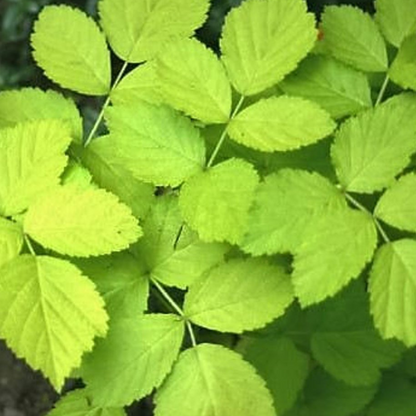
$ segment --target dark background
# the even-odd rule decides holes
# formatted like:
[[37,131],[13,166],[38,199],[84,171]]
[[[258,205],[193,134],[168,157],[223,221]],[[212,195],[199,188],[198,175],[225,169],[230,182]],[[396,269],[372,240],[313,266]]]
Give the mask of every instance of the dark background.
[[[29,38],[34,20],[42,7],[48,4],[68,4],[82,9],[92,16],[96,16],[96,8],[97,0],[0,0],[0,91],[27,86],[47,88],[53,85],[42,75],[42,71],[36,67],[31,57]],[[42,377],[28,368],[23,362],[16,360],[11,353],[0,340],[0,416],[38,416],[45,415],[58,397]],[[239,4],[242,0],[213,0],[209,18],[203,28],[198,31],[198,37],[205,43],[215,49],[218,49],[218,40],[225,15],[231,7]],[[373,0],[308,0],[309,9],[319,15],[325,5],[334,4],[353,4],[373,13]],[[77,97],[77,101],[87,119],[93,119],[100,102],[93,98],[87,98]],[[152,402],[148,399],[129,408],[129,414],[133,416],[152,416]],[[66,386],[67,391],[75,387],[74,383]],[[114,66],[120,65],[114,57]]]

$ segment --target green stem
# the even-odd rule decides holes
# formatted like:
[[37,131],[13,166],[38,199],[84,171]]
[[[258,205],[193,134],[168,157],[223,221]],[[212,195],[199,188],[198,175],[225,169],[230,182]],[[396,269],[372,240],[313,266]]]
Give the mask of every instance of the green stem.
[[245,98],[246,97],[242,95],[239,100],[234,110],[233,111],[227,124],[224,128],[221,135],[219,140],[208,162],[206,167],[209,168],[211,167],[217,155],[225,140],[226,139],[228,126],[231,121],[236,115],[239,111],[240,110]]
[[111,94],[117,86],[121,80],[128,66],[127,60],[123,65],[118,74],[104,103],[98,116],[85,142],[83,147],[87,147],[93,139],[102,121],[106,109],[110,103],[111,99]]
[[386,243],[387,243],[391,242],[385,231],[378,220],[374,215],[372,212],[371,212],[364,206],[349,194],[345,192],[345,196],[348,201],[354,206],[371,217],[374,222],[375,225],[381,236]]
[[387,86],[389,82],[389,74],[387,73],[384,80],[382,85],[375,103],[375,106],[378,106],[381,102],[384,96]]
[[28,248],[30,253],[34,256],[36,256],[35,250],[34,250],[29,238],[25,233],[24,236],[24,240],[27,247]]
[[162,296],[167,302],[184,320],[191,340],[192,345],[194,348],[197,344],[196,339],[191,322],[188,320],[183,311],[180,307],[175,301],[163,287],[161,284],[154,279],[150,279],[152,284],[154,285]]

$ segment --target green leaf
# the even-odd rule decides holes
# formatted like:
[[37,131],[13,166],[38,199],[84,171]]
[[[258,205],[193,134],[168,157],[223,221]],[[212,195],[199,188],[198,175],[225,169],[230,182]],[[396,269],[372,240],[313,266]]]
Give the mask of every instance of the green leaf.
[[256,369],[264,380],[274,399],[274,404],[277,414],[282,414],[293,406],[306,380],[309,370],[309,357],[305,354],[297,349],[291,340],[284,338],[274,338],[269,337],[263,338],[250,339],[244,351],[244,358],[250,362]]
[[278,85],[287,94],[306,98],[315,102],[328,112],[335,118],[340,118],[357,113],[363,109],[372,106],[370,85],[366,76],[362,73],[328,56],[311,55],[302,62],[297,70]]
[[416,0],[375,0],[376,13],[375,18],[385,37],[390,43],[397,47],[399,47],[405,37],[415,32],[416,32],[416,16],[414,12],[416,8]]
[[0,214],[7,216],[21,213],[34,201],[44,193],[58,185],[60,176],[66,166],[67,158],[64,153],[69,145],[71,140],[68,126],[59,121],[35,121],[28,123],[20,123],[16,127],[0,130]]
[[377,252],[370,276],[370,286],[371,312],[374,318],[374,322],[383,337],[387,339],[398,338],[408,346],[416,345],[416,241],[411,239],[402,239],[382,246]]
[[72,370],[80,365],[82,353],[92,350],[94,336],[104,336],[107,330],[107,315],[104,309],[104,302],[95,290],[95,286],[73,265],[67,261],[50,257],[22,255],[4,265],[0,271],[0,335],[17,356],[25,359],[32,368],[41,370],[57,390],[62,387],[65,377],[69,376]]
[[278,83],[289,73],[295,69],[297,65],[313,47],[317,34],[314,15],[307,12],[306,3],[302,0],[247,0],[239,7],[234,9],[227,15],[221,41],[222,59],[228,72],[230,80],[237,91],[244,95],[252,95],[260,92]]
[[166,103],[196,119],[208,123],[227,123],[231,110],[231,88],[224,67],[213,51],[196,39],[184,39],[169,44],[158,56],[157,61],[158,78],[160,83],[161,93]]
[[77,162],[72,159],[71,158],[62,176],[62,185],[67,186],[73,186],[78,188],[83,189],[95,188],[96,186],[92,181],[93,179],[91,173],[84,166]]
[[371,386],[350,386],[332,378],[320,368],[316,368],[307,381],[303,407],[305,413],[295,412],[289,416],[349,416],[354,415],[366,406],[370,402],[377,390],[377,385]]
[[350,385],[373,385],[379,381],[381,374],[381,369],[389,367],[399,359],[402,348],[399,344],[383,341],[374,327],[370,315],[367,295],[362,284],[359,282],[350,286],[336,297],[309,310],[309,319],[314,323],[311,341],[311,347],[314,358],[334,377]]
[[22,248],[23,242],[23,233],[21,227],[17,224],[13,222],[6,219],[0,217],[0,267],[14,258],[18,256]]
[[388,61],[385,42],[371,16],[357,7],[346,5],[342,6],[327,6],[322,16],[322,27],[325,45],[333,56],[343,62],[363,71],[372,72],[383,72],[388,70]]
[[78,389],[68,393],[64,396],[54,405],[54,409],[47,414],[47,416],[127,416],[123,408],[104,408],[93,405],[91,399],[88,395],[85,389]]
[[215,267],[191,285],[185,297],[184,310],[186,316],[197,325],[222,332],[240,333],[262,327],[282,315],[293,300],[293,292],[289,277],[281,268],[269,264],[266,260],[258,259],[235,259]]
[[155,416],[169,416],[173,415],[190,416],[212,415],[219,416],[230,416],[230,410],[234,415],[255,416],[276,416],[273,407],[272,398],[263,381],[256,373],[253,367],[242,359],[240,355],[219,345],[207,344],[201,344],[194,348],[184,351],[175,365],[172,372],[157,393],[155,399],[156,405]]
[[121,79],[111,92],[111,102],[115,105],[130,105],[142,100],[151,104],[159,104],[163,101],[160,93],[159,82],[157,75],[155,62],[151,61],[138,66]]
[[410,157],[416,150],[416,124],[412,121],[416,110],[416,97],[410,94],[400,94],[373,109],[361,113],[356,117],[347,120],[338,131],[332,148],[331,155],[339,180],[346,190],[354,192],[369,193],[380,190],[392,184],[395,176],[401,172],[410,161]]
[[368,409],[367,416],[413,416],[416,405],[416,388],[414,383],[403,378],[396,376],[389,375],[384,379],[374,400],[370,405]]
[[55,119],[66,121],[71,125],[71,135],[75,141],[81,142],[83,134],[82,119],[74,102],[70,99],[65,98],[64,96],[52,90],[43,91],[37,88],[24,88],[16,91],[5,91],[0,93],[0,128],[7,127],[12,127],[21,122],[38,120]]
[[416,173],[411,173],[401,177],[391,188],[390,188],[382,195],[377,204],[374,212],[376,216],[385,222],[399,229],[414,232],[416,232],[416,211],[414,208],[416,205]]
[[154,388],[159,386],[170,371],[179,353],[184,333],[184,322],[177,315],[163,314],[150,314],[128,319],[121,319],[116,322],[112,323],[108,336],[97,345],[92,354],[87,356],[82,369],[82,373],[87,385],[87,392],[92,396],[94,404],[102,406],[121,406],[128,405],[134,401],[149,395]]
[[346,207],[345,199],[339,191],[326,179],[318,174],[301,170],[287,169],[282,169],[278,173],[266,176],[263,183],[259,185],[253,206],[250,212],[248,230],[241,245],[243,250],[254,255],[271,254],[288,251],[293,252],[298,245],[303,241],[303,235],[309,223],[326,211],[339,210]]
[[315,143],[332,133],[336,126],[327,112],[314,103],[298,97],[281,96],[261,100],[246,108],[229,122],[228,132],[231,138],[240,143],[255,149],[268,152],[292,150]]
[[205,161],[205,148],[203,140],[199,132],[190,120],[170,108],[164,106],[158,107],[150,105],[144,102],[133,105],[109,108],[107,112],[107,120],[119,162],[126,168],[138,179],[160,186],[177,186],[191,176],[201,171]]
[[149,284],[148,273],[144,264],[127,251],[122,253],[114,253],[110,256],[106,256],[92,259],[77,259],[75,263],[95,284],[98,290],[104,299],[106,304],[106,308],[110,317],[110,324],[115,320],[123,318],[134,318],[138,316],[147,309],[147,305],[149,293]]
[[240,241],[247,227],[248,211],[253,201],[255,190],[258,184],[258,176],[252,165],[241,159],[230,159],[215,166],[193,177],[185,183],[181,190],[179,202],[184,219],[191,227],[197,231],[201,239],[208,242],[217,241],[227,241],[234,244]]
[[115,146],[113,136],[104,136],[93,140],[87,148],[83,147],[74,148],[74,150],[79,157],[92,174],[95,182],[101,187],[113,193],[119,197],[121,201],[130,207],[134,215],[138,218],[144,217],[153,201],[154,193],[154,187],[135,178],[123,165],[115,153]]
[[31,36],[31,41],[33,49],[33,56],[38,65],[43,69],[48,77],[63,87],[88,95],[105,95],[109,93],[111,78],[110,56],[104,36],[95,22],[81,11],[61,4],[60,6],[48,6],[43,9],[35,23],[34,30]]
[[102,26],[115,53],[123,60],[136,63],[151,59],[158,55],[161,49],[166,43],[178,38],[184,38],[192,36],[195,30],[200,27],[205,20],[209,5],[209,0],[194,0],[190,3],[186,0],[100,0],[99,5],[99,12]]
[[198,278],[205,272],[222,261],[228,249],[228,245],[217,243],[206,243],[199,240],[195,232],[191,231],[183,222],[178,203],[178,198],[167,195],[157,198],[143,224],[144,236],[135,247],[135,252],[146,264],[147,268],[150,272],[151,277],[169,286],[174,286],[184,289]]
[[363,212],[349,209],[324,212],[319,216],[315,216],[303,235],[301,244],[295,250],[293,281],[295,293],[303,307],[319,302],[330,296],[334,295],[349,283],[352,279],[357,278],[366,265],[372,258],[377,242],[377,232],[372,218]]
[[391,79],[397,84],[406,89],[409,88],[416,91],[416,34],[415,34],[404,39],[396,56],[390,68],[389,73]]
[[43,246],[63,254],[74,256],[85,257],[108,254],[115,251],[120,251],[126,248],[140,237],[142,232],[129,208],[117,200],[116,196],[99,189],[88,189],[84,190],[74,187],[61,187],[50,193],[30,206],[24,220],[24,231]]

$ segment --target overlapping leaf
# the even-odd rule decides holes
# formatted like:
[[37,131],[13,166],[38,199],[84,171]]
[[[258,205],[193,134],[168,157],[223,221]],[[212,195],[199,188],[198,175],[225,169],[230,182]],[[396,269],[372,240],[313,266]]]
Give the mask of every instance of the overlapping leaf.
[[180,184],[189,177],[201,171],[205,160],[205,146],[199,132],[190,120],[170,108],[163,106],[158,107],[142,102],[131,106],[117,106],[109,109],[107,113],[107,119],[119,162],[137,178],[155,185],[176,186]]
[[340,118],[354,114],[372,105],[370,85],[366,76],[362,73],[328,56],[311,55],[302,62],[297,70],[286,78],[279,86],[285,93],[306,98],[318,103],[322,108],[326,110],[335,118]]
[[112,136],[104,136],[94,140],[87,148],[77,148],[76,152],[84,164],[91,172],[96,183],[101,187],[113,193],[119,197],[121,201],[130,207],[134,215],[139,218],[144,217],[150,206],[153,201],[154,187],[137,179],[125,168],[115,152],[115,142]]
[[87,391],[93,399],[93,403],[100,406],[123,406],[148,395],[154,388],[159,386],[169,372],[178,355],[184,332],[184,322],[175,315],[164,314],[164,315],[151,314],[129,319],[121,319],[113,323],[106,339],[100,342],[91,354],[86,358],[82,370],[83,377],[87,384]]
[[282,169],[278,173],[267,176],[258,188],[253,206],[250,213],[248,230],[242,242],[242,249],[254,255],[273,254],[280,252],[293,251],[303,240],[303,235],[308,224],[324,212],[346,208],[346,203],[341,193],[327,180],[318,174],[300,170],[290,169]]
[[0,266],[1,266],[14,258],[18,256],[22,247],[23,243],[23,233],[21,228],[19,225],[8,220],[0,217]]
[[99,189],[82,189],[67,186],[58,188],[54,191],[49,193],[30,207],[24,219],[24,231],[45,247],[63,254],[84,257],[108,254],[115,251],[123,250],[136,241],[141,236],[142,232],[129,208],[117,200],[116,196]]
[[416,91],[416,34],[414,34],[404,39],[396,56],[389,70],[389,75],[394,82],[406,89],[409,88]]
[[217,165],[210,169],[193,177],[185,183],[181,190],[179,202],[184,219],[191,227],[197,231],[201,239],[208,242],[217,241],[227,241],[234,244],[239,242],[247,228],[248,212],[254,197],[254,193],[258,183],[258,176],[252,165],[242,159],[231,159]]
[[104,36],[95,22],[80,10],[61,5],[45,7],[39,15],[31,37],[34,58],[39,66],[43,69],[48,77],[63,87],[88,95],[104,95],[109,92],[111,79],[110,56]]
[[336,169],[338,177],[341,183],[348,191],[370,193],[383,189],[393,183],[394,178],[410,162],[410,157],[416,150],[416,126],[413,119],[416,111],[416,96],[409,94],[401,94],[390,99],[376,108],[361,113],[357,116],[346,121],[338,131],[332,149],[332,159]]
[[369,14],[356,7],[346,5],[342,6],[327,6],[322,16],[322,27],[325,46],[334,57],[360,70],[371,72],[383,72],[387,70],[388,66],[388,61],[385,42],[376,25]]
[[194,0],[190,3],[186,0],[100,0],[99,5],[99,12],[102,25],[112,48],[119,57],[126,61],[138,63],[155,57],[166,43],[178,38],[190,37],[204,22],[209,6],[209,0]]
[[416,174],[411,173],[400,178],[392,187],[387,190],[379,200],[375,209],[375,215],[387,223],[400,229],[409,231],[416,232],[416,212],[415,208],[416,204]]
[[282,315],[293,299],[293,292],[289,277],[280,267],[270,265],[267,261],[259,259],[235,259],[214,268],[190,286],[185,298],[184,309],[185,314],[190,320],[198,325],[211,329],[223,332],[239,333],[263,327],[269,322]]
[[221,41],[222,59],[227,69],[231,81],[236,90],[243,95],[252,95],[260,92],[272,86],[282,80],[284,76],[291,72],[313,47],[317,35],[314,18],[312,14],[307,13],[306,4],[303,0],[247,0],[239,7],[234,9],[227,15]]
[[0,213],[7,216],[20,213],[41,195],[58,185],[60,176],[66,166],[67,158],[64,154],[71,141],[69,126],[59,121],[48,121],[35,121],[28,123],[20,123],[16,127],[0,130]]
[[224,123],[228,121],[231,109],[231,87],[224,68],[212,50],[208,49],[205,45],[195,39],[187,39],[170,43],[158,56],[157,61],[158,80],[164,100],[175,108],[184,112],[190,116],[206,123]]
[[335,129],[335,125],[328,113],[313,102],[297,97],[281,96],[261,100],[243,110],[230,122],[228,130],[230,137],[236,141],[249,147],[268,152],[291,150],[314,143],[330,134]]
[[188,226],[184,225],[178,204],[177,197],[167,195],[157,198],[143,224],[144,236],[136,246],[135,251],[140,258],[145,262],[150,273],[151,277],[169,286],[174,286],[184,289],[206,271],[221,262],[228,249],[227,245],[218,243],[206,243],[199,240],[195,232],[191,231]]
[[11,127],[21,122],[45,119],[58,119],[68,122],[71,126],[71,135],[73,139],[79,142],[82,140],[82,120],[78,110],[74,102],[60,94],[52,90],[43,91],[37,88],[23,88],[23,89],[12,91],[5,91],[0,93],[0,127]]
[[307,306],[321,301],[330,296],[334,295],[349,283],[352,279],[357,278],[366,265],[372,258],[377,242],[377,233],[372,218],[368,215],[359,211],[348,209],[343,209],[322,214],[314,218],[303,235],[301,244],[295,250],[293,281],[295,292],[302,306]]
[[18,357],[24,358],[33,368],[40,369],[58,391],[62,387],[65,377],[69,376],[71,371],[80,365],[82,353],[92,349],[95,336],[104,336],[107,329],[107,315],[104,309],[104,302],[95,290],[95,286],[74,266],[67,261],[45,256],[36,257],[24,254],[5,264],[0,270],[0,334]]
[[95,188],[97,186],[93,183],[93,179],[91,173],[84,166],[72,159],[71,158],[62,176],[62,185],[67,186],[73,186],[78,188],[83,189]]
[[416,241],[411,239],[403,239],[383,245],[378,251],[371,271],[370,280],[371,312],[374,318],[374,323],[384,338],[398,338],[409,346],[416,345]]
[[275,416],[272,398],[263,381],[257,374],[252,366],[241,358],[238,354],[219,345],[207,344],[201,344],[182,353],[166,381],[157,393],[155,399],[156,405],[155,416],[169,416],[173,415],[190,416],[212,415],[221,416],[230,416],[230,411],[237,415],[252,416]]

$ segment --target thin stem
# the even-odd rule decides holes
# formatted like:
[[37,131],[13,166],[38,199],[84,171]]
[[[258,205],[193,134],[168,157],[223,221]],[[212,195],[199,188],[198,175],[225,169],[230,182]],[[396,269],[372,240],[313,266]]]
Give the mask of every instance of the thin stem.
[[389,74],[387,73],[384,80],[382,85],[375,103],[375,106],[378,106],[381,102],[384,96],[387,86],[389,82]]
[[24,235],[24,239],[25,243],[28,248],[30,253],[34,256],[36,256],[35,250],[34,250],[29,238],[25,233]]
[[188,332],[190,336],[192,346],[195,347],[197,346],[196,338],[194,333],[193,328],[191,324],[187,319],[186,321],[186,325]]
[[239,111],[244,101],[245,97],[246,96],[241,96],[234,110],[233,111],[227,124],[224,128],[221,135],[219,140],[208,162],[206,167],[209,168],[211,167],[217,155],[225,140],[226,139],[228,126],[230,122],[236,115]]
[[382,226],[378,220],[374,215],[372,212],[371,212],[364,206],[349,194],[345,192],[345,196],[348,201],[354,206],[371,217],[374,222],[375,225],[381,236],[386,243],[390,243],[390,240]]
[[127,68],[128,64],[127,60],[123,65],[118,74],[104,103],[98,116],[86,140],[83,147],[87,147],[90,143],[94,137],[102,121],[106,109],[110,103],[111,99],[111,94],[118,84],[123,76]]

